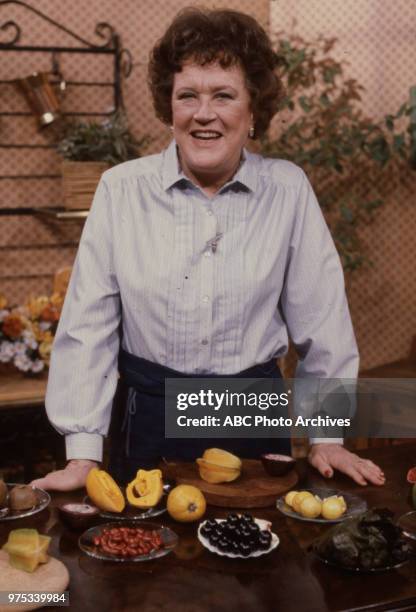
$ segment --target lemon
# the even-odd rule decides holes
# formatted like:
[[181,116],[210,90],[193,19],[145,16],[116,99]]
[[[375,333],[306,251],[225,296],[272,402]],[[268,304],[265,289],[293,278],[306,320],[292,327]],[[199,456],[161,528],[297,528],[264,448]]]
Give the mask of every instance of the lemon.
[[312,493],[308,491],[299,491],[293,498],[292,503],[292,507],[296,512],[300,513],[300,505],[303,500],[307,497],[313,497]]
[[293,499],[298,492],[299,491],[294,490],[287,493],[285,497],[285,503],[290,507],[292,507],[293,503]]
[[332,520],[338,519],[346,511],[346,507],[345,500],[341,497],[334,496],[324,499],[322,505],[322,509],[321,513],[324,518]]
[[306,496],[308,497],[304,497],[300,503],[300,513],[303,517],[308,518],[315,518],[319,516],[321,512],[322,505],[320,501],[315,497],[311,496]]

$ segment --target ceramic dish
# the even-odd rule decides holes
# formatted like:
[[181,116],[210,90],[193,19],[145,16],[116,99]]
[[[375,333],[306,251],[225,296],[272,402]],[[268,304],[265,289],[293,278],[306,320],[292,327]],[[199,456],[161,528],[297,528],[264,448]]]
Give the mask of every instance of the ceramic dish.
[[296,512],[284,502],[286,494],[277,499],[276,506],[285,516],[303,521],[318,523],[329,524],[338,523],[366,511],[367,507],[367,503],[362,499],[354,495],[337,490],[318,488],[310,488],[308,489],[299,489],[299,491],[310,491],[313,495],[317,495],[322,499],[332,496],[343,496],[347,506],[347,510],[342,516],[337,519],[326,519],[322,517],[314,518],[307,518]]
[[[271,543],[268,549],[255,551],[246,556],[239,554],[221,551],[212,545],[207,538],[201,535],[200,531],[207,521],[203,521],[198,528],[198,539],[203,546],[211,552],[223,557],[244,559],[248,559],[262,556],[268,554],[278,546],[280,541],[276,533],[271,532],[272,540],[271,538]],[[269,522],[264,520],[255,518],[255,522],[257,523],[261,530],[269,528],[270,524]],[[217,519],[218,522],[224,522],[226,519]]]
[[[33,487],[37,497],[38,501],[36,505],[31,508],[24,510],[13,510],[9,508],[6,508],[7,512],[1,512],[6,509],[0,509],[0,521],[16,520],[32,516],[40,512],[46,508],[49,504],[51,500],[50,495],[44,490],[39,488]],[[9,491],[19,483],[5,483]]]
[[83,533],[79,539],[78,543],[81,550],[93,558],[106,561],[125,562],[137,562],[153,560],[164,556],[170,553],[175,547],[178,541],[178,537],[175,532],[169,528],[162,525],[145,521],[131,521],[123,524],[122,527],[138,527],[148,531],[153,530],[157,531],[161,538],[163,543],[163,547],[146,554],[139,555],[131,557],[125,557],[103,551],[100,547],[94,544],[94,540],[97,536],[101,536],[105,529],[119,528],[121,527],[119,522],[108,523],[93,527]]

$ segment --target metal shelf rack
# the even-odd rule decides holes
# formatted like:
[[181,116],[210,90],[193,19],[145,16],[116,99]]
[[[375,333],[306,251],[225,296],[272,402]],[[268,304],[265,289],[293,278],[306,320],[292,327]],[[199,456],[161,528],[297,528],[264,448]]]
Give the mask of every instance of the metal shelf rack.
[[[16,5],[27,11],[32,13],[55,28],[66,34],[77,42],[77,46],[68,46],[28,45],[20,44],[22,33],[20,26],[13,20],[0,22],[0,31],[9,38],[6,42],[0,41],[0,53],[16,52],[45,53],[51,54],[53,72],[58,73],[58,57],[63,54],[94,54],[109,55],[113,60],[113,76],[111,82],[97,81],[66,81],[67,87],[100,87],[113,89],[113,108],[109,113],[101,110],[72,112],[68,111],[60,113],[65,117],[72,116],[109,116],[123,107],[121,80],[129,76],[133,66],[131,53],[121,46],[121,39],[112,26],[105,22],[98,23],[95,28],[95,34],[102,42],[98,44],[87,40],[32,6],[20,0],[0,0],[0,20],[2,16],[1,11],[7,6]],[[61,207],[0,207],[0,215],[35,215],[45,218],[60,220],[81,220],[87,217],[89,211],[67,210]],[[60,178],[60,174],[48,174],[24,175],[0,175],[0,180],[56,180]],[[33,144],[29,143],[21,144],[0,144],[0,149],[42,149],[55,148],[54,144]],[[0,117],[33,117],[31,112],[0,111]],[[12,86],[13,80],[0,80],[0,86]]]

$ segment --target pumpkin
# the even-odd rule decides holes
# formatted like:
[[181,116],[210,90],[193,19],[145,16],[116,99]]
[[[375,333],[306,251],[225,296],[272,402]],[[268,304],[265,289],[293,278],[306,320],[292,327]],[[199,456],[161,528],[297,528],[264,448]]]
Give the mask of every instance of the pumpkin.
[[142,469],[139,469],[134,480],[128,484],[126,491],[127,500],[131,505],[139,508],[146,509],[153,507],[159,502],[163,494],[163,484],[161,471],[157,469],[147,471]]
[[168,512],[172,518],[179,522],[192,522],[200,519],[204,514],[206,510],[206,501],[204,495],[198,488],[191,485],[182,484],[172,489],[168,496],[167,503],[167,508]]
[[86,487],[88,495],[95,505],[102,510],[119,513],[123,511],[125,507],[125,500],[122,492],[111,476],[106,472],[97,468],[92,468],[88,474],[86,482]]

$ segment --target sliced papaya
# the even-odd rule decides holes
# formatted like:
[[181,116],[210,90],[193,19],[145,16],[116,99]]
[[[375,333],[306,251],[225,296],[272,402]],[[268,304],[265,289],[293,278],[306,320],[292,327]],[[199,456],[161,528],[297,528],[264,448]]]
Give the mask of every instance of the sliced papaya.
[[86,487],[88,495],[95,505],[102,510],[119,513],[123,511],[125,507],[125,500],[122,491],[111,476],[106,472],[97,468],[92,468],[88,474],[86,482]]

